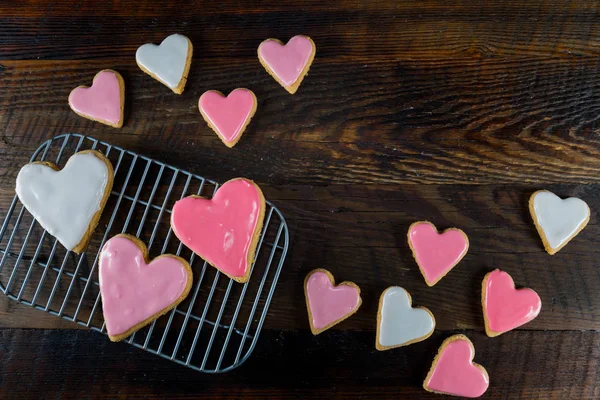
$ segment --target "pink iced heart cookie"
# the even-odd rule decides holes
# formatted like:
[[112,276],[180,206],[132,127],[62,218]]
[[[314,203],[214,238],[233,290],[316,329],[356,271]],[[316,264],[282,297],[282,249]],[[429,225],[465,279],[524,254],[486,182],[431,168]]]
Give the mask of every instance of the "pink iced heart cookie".
[[119,73],[108,69],[102,70],[96,74],[91,87],[80,86],[72,90],[69,96],[69,105],[74,112],[83,117],[89,119],[117,128],[122,127],[123,123],[124,95],[124,83],[123,79]]
[[237,178],[227,182],[220,187],[211,199],[207,199],[197,196],[190,196],[175,202],[171,217],[171,225],[175,234],[181,242],[210,264],[235,281],[242,283],[248,280],[264,218],[265,202],[263,195],[259,187],[251,181],[243,178]]
[[496,269],[485,276],[482,283],[482,303],[486,332],[489,337],[494,337],[518,327],[536,318],[540,312],[541,308],[541,300],[537,293],[533,290],[528,288],[516,289],[513,280],[509,274],[503,271]]
[[414,257],[428,286],[433,286],[447,274],[452,268],[458,264],[467,253],[469,246],[468,236],[460,229],[452,228],[446,230],[440,234],[434,225],[426,221],[414,222],[409,228],[408,233],[408,242]]
[[357,311],[362,302],[360,295],[360,288],[352,282],[343,282],[336,286],[334,278],[330,272],[324,269],[315,269],[309,273],[305,279],[305,296],[309,318],[309,322],[312,333],[316,335],[328,329],[351,316]]
[[314,42],[308,36],[298,35],[290,39],[286,45],[277,39],[267,39],[260,44],[258,50],[258,57],[261,63],[270,75],[272,75],[291,95],[296,92],[304,77],[307,73],[313,61],[315,55],[316,49]]
[[107,332],[111,341],[119,341],[151,322],[175,307],[188,296],[192,283],[192,272],[188,263],[178,256],[167,254],[162,255],[149,262],[147,249],[144,243],[134,236],[123,234],[119,234],[106,242],[101,251],[99,265],[99,280],[103,311]]
[[231,148],[238,142],[251,119],[256,111],[257,105],[257,101],[253,92],[247,89],[239,88],[233,91],[226,97],[220,92],[211,90],[204,93],[199,100],[199,109],[203,117],[213,131],[214,130],[225,145]]
[[433,362],[430,370],[423,384],[424,389],[431,392],[473,398],[483,395],[489,386],[489,377],[485,368],[480,365],[473,362],[475,351],[472,343],[466,336],[459,334],[447,338],[442,344]]

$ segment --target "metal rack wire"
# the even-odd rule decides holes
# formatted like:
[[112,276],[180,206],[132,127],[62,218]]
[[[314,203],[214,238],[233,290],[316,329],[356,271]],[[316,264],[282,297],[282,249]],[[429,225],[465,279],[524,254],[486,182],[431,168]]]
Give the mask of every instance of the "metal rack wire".
[[97,270],[99,253],[106,239],[123,232],[135,235],[146,243],[151,258],[166,252],[179,255],[189,260],[194,274],[194,283],[187,299],[170,312],[124,340],[137,347],[198,371],[216,373],[230,371],[245,361],[254,349],[264,322],[287,253],[289,238],[287,225],[280,211],[267,201],[265,220],[249,280],[244,284],[236,283],[197,257],[174,236],[169,223],[172,206],[176,200],[192,194],[211,197],[219,186],[216,182],[95,139],[78,134],[63,134],[45,142],[32,154],[31,161],[52,161],[62,168],[71,154],[86,149],[95,149],[104,153],[113,163],[115,177],[112,191],[97,228],[85,251],[79,255],[67,251],[35,221],[15,195],[0,229],[0,290],[13,300],[106,334],[102,313]]

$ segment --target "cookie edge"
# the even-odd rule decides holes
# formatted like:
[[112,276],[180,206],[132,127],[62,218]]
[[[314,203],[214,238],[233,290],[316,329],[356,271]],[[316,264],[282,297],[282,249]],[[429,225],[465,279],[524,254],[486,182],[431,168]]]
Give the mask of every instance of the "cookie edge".
[[79,243],[72,249],[76,254],[80,254],[87,246],[98,224],[112,190],[112,188],[114,181],[114,171],[111,161],[103,154],[96,150],[85,150],[74,154],[92,154],[104,162],[107,167],[107,181],[105,187],[104,195],[100,202],[98,211],[93,215],[85,235]]
[[[488,337],[496,337],[500,335],[505,332],[497,332],[492,330],[489,325],[489,321],[487,317],[487,310],[485,302],[487,294],[486,288],[488,279],[491,274],[496,271],[502,271],[498,269],[494,269],[494,270],[487,273],[484,277],[482,281],[482,291],[481,302],[484,321],[485,332]],[[513,285],[514,287],[514,280]],[[511,279],[512,281],[512,276]]]

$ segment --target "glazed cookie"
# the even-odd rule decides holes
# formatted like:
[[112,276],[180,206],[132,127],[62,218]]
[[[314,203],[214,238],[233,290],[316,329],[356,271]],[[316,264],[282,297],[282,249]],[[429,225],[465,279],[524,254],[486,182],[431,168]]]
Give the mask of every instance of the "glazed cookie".
[[99,261],[99,280],[103,311],[107,332],[111,341],[119,342],[174,308],[186,298],[191,288],[193,278],[190,266],[183,258],[169,254],[163,254],[149,262],[147,249],[144,243],[136,237],[125,234],[119,234],[107,241],[101,251]]
[[175,203],[171,216],[171,225],[175,234],[182,243],[211,265],[235,281],[242,283],[248,280],[254,259],[258,241],[263,224],[265,208],[265,200],[259,187],[252,181],[242,178],[237,178],[227,182],[220,187],[211,199],[207,199],[193,195],[180,200]]
[[389,287],[382,294],[380,298],[377,319],[376,348],[381,351],[403,346],[422,341],[430,337],[435,328],[435,319],[430,310],[424,307],[412,307],[412,300],[410,295],[406,290],[401,287]]
[[190,40],[185,36],[178,34],[172,34],[163,40],[161,44],[157,46],[151,43],[145,44],[138,48],[136,52],[136,62],[140,69],[172,90],[175,94],[181,94],[186,84],[188,75],[192,60],[193,50],[193,46]]
[[258,48],[258,57],[261,63],[268,73],[282,86],[291,94],[294,94],[298,89],[304,77],[307,73],[314,59],[316,51],[316,47],[311,38],[301,35],[297,35],[290,39],[285,45],[277,39],[268,39],[262,42]]
[[231,148],[238,142],[256,111],[257,105],[257,100],[253,92],[247,89],[239,88],[232,91],[226,98],[221,92],[212,90],[204,93],[199,100],[199,109],[204,119],[208,124],[210,128],[214,130],[225,145]]
[[65,248],[79,254],[86,246],[97,224],[103,209],[111,192],[113,181],[113,169],[109,160],[99,152],[94,150],[85,150],[71,156],[62,170],[55,164],[48,162],[33,162],[22,167],[17,177],[16,184],[16,192],[21,202],[43,228],[56,238]]
[[485,276],[482,283],[482,304],[486,334],[490,337],[494,337],[518,327],[536,318],[540,312],[541,308],[541,300],[537,293],[531,289],[525,288],[516,290],[513,280],[509,274],[503,271],[496,269]]
[[411,249],[416,262],[428,286],[433,286],[447,274],[452,268],[458,264],[467,253],[469,246],[469,241],[467,236],[462,230],[455,228],[451,228],[446,230],[440,234],[432,223],[425,221],[414,222],[409,228],[408,233],[408,243]]
[[95,76],[91,87],[83,86],[79,86],[71,91],[68,101],[71,109],[80,116],[95,121],[117,128],[122,127],[124,116],[124,82],[122,76],[114,70],[107,69],[99,71]]
[[489,385],[489,377],[485,368],[478,364],[472,362],[475,354],[474,346],[468,338],[461,334],[456,334],[448,338],[443,342],[434,359],[430,370],[423,384],[424,389],[430,392],[472,398],[478,397],[484,394]]
[[532,194],[529,201],[529,209],[535,225],[543,243],[544,247],[549,254],[553,255],[561,249],[586,226],[590,218],[590,210],[587,204],[583,200],[572,197],[564,200],[547,190],[540,190]]
[[330,272],[324,269],[315,269],[306,276],[304,284],[305,292],[305,296],[309,319],[310,327],[313,335],[317,335],[355,314],[362,303],[360,295],[360,289],[355,283],[346,281],[336,286],[334,278]]

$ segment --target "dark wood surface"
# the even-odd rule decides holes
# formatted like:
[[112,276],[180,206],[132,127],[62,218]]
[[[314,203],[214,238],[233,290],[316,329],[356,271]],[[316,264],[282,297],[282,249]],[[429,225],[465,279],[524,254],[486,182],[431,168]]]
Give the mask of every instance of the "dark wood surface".
[[[112,344],[102,336],[0,296],[0,398],[186,398],[442,398],[425,392],[420,384],[442,339],[456,332],[466,333],[476,344],[476,361],[487,368],[492,384],[483,399],[600,399],[600,271],[597,212],[600,207],[600,147],[597,122],[600,111],[600,6],[593,2],[549,1],[421,1],[189,2],[138,1],[133,7],[122,2],[12,1],[0,3],[0,214],[3,218],[12,198],[16,173],[42,141],[65,132],[81,132],[222,182],[239,175],[254,179],[286,216],[291,234],[290,251],[258,345],[249,361],[231,373],[217,376],[194,372],[124,344]],[[479,301],[481,278],[494,267],[508,271],[519,285],[532,287],[542,296],[541,316],[521,329],[496,338],[485,337]],[[374,349],[376,307],[382,289],[397,284],[411,291],[415,304],[430,307],[438,323],[435,335],[423,343],[381,353]],[[301,284],[306,273],[316,267],[329,268],[338,280],[352,280],[362,288],[364,304],[355,316],[316,338],[309,333]],[[406,230],[413,221],[427,219],[442,228],[458,226],[468,233],[472,247],[462,263],[432,289],[425,285],[406,244]],[[543,189],[583,198],[593,209],[589,226],[556,256],[546,255],[528,213],[527,200],[532,191]],[[258,111],[236,148],[227,149],[203,121],[196,107],[199,95],[210,88],[228,92],[238,86],[253,89],[259,100]],[[78,117],[68,108],[67,97],[73,87],[90,83],[94,73],[105,67],[120,71],[126,82],[125,127],[114,129]],[[172,32],[184,33],[194,42],[194,59],[185,92],[179,97],[137,69],[134,50],[145,42],[157,42]],[[318,47],[315,61],[296,95],[288,95],[264,70],[256,58],[256,46],[267,37],[286,39],[299,33],[311,36]]]
[[[114,344],[100,338],[97,333],[79,330],[68,334],[59,330],[30,330],[15,329],[0,331],[0,349],[6,352],[0,365],[1,398],[87,398],[91,397],[126,398],[186,398],[319,399],[328,398],[345,399],[441,399],[440,395],[428,393],[421,386],[430,362],[448,332],[437,332],[428,340],[394,353],[380,352],[374,349],[372,332],[333,332],[314,338],[310,332],[269,330],[265,332],[255,353],[242,367],[230,373],[219,375],[206,375],[182,368],[125,344]],[[600,333],[591,331],[563,332],[518,331],[506,334],[490,341],[482,332],[464,331],[475,343],[477,361],[485,361],[488,370],[505,372],[489,376],[492,384],[484,397],[496,399],[569,399],[599,399],[600,393],[596,380],[600,372]]]

